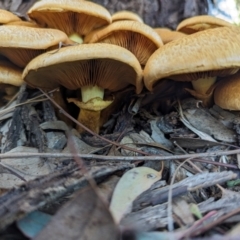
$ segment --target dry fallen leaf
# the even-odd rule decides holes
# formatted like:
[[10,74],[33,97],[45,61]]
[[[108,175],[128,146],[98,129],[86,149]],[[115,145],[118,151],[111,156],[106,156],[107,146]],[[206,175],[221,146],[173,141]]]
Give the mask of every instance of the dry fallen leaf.
[[[46,175],[54,171],[54,165],[53,165],[49,162],[44,162],[41,158],[37,157],[32,157],[30,158],[9,158],[11,159],[6,158],[1,160],[0,165],[1,165],[0,172],[0,188],[3,189],[7,189],[18,186],[24,182],[23,179],[27,180],[26,181],[34,179],[40,176]],[[22,152],[27,153],[38,153],[38,150],[35,148],[20,146],[19,146],[6,153],[18,153],[20,156]]]
[[91,188],[88,187],[83,190],[80,190],[75,196],[75,197],[65,204],[56,214],[52,219],[50,223],[33,239],[36,240],[44,240],[48,239],[55,240],[88,240],[97,240],[101,239],[108,240],[115,240],[119,239],[119,233],[117,228],[110,213],[105,205],[101,199],[95,191]]
[[110,210],[114,218],[116,223],[119,223],[123,217],[125,215],[131,211],[133,201],[142,193],[151,187],[153,183],[161,179],[162,175],[162,171],[158,172],[153,169],[146,167],[139,167],[130,170],[125,173],[118,182],[113,194],[112,199],[110,205]]

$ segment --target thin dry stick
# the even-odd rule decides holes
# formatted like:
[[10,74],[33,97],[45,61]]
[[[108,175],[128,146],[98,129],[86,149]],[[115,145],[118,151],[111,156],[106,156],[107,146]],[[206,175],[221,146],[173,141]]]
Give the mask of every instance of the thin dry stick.
[[[195,171],[196,170],[200,173],[204,172],[195,164],[191,162],[193,161],[189,161],[189,163],[194,169],[195,167]],[[226,190],[218,184],[215,185],[222,191]],[[182,150],[186,153],[186,152],[183,148]]]
[[18,96],[19,95],[19,91],[11,98],[10,102],[9,100],[8,103],[2,108],[4,109],[8,108],[12,103]]
[[170,232],[174,231],[173,221],[172,214],[172,187],[175,180],[176,175],[179,170],[185,163],[190,161],[193,158],[189,158],[187,159],[179,165],[174,173],[169,186],[168,199],[167,211],[168,227],[168,231]]
[[[90,176],[89,172],[86,167],[84,161],[81,157],[77,156],[74,157],[75,162],[78,164],[79,168],[80,171],[89,183],[91,187],[95,190],[96,190],[96,185],[97,187],[95,180]],[[74,142],[72,134],[68,132],[67,134],[68,136],[68,140],[71,152],[75,153],[75,155],[76,155],[77,151],[76,147],[74,146]]]
[[[164,161],[171,160],[182,160],[188,158],[194,158],[207,157],[225,155],[231,155],[238,154],[240,153],[240,149],[236,150],[222,151],[205,153],[191,154],[182,155],[164,156],[107,156],[103,155],[87,154],[83,154],[61,153],[28,153],[24,152],[20,153],[6,153],[0,154],[0,159],[13,158],[27,158],[34,157],[55,158],[72,158],[76,156],[91,160],[117,161],[149,161],[149,160],[153,161],[166,160]],[[229,168],[238,169],[238,167],[234,165],[215,162],[202,159],[193,159],[194,161],[203,162],[215,165],[224,166]]]
[[199,235],[200,233],[198,229],[201,228],[199,229],[205,228],[201,226],[204,225],[205,221],[212,217],[213,216],[218,212],[214,210],[212,211],[208,213],[200,219],[195,222],[194,223],[192,226],[187,229],[186,229],[181,232],[180,231],[179,237],[180,235],[180,239],[187,239],[191,237]]
[[[220,217],[214,221],[208,224],[203,226],[199,229],[198,228],[196,232],[196,229],[193,229],[191,233],[189,233],[189,236],[193,237],[200,234],[205,233],[207,231],[220,224],[229,218],[235,215],[240,213],[240,208],[239,208],[235,210],[234,210],[231,212],[227,214]],[[238,239],[237,237],[236,239]]]
[[[169,187],[168,200],[168,229],[169,231],[173,231],[174,229],[172,215],[172,186],[174,182],[175,178],[175,177],[177,173],[180,168],[181,167],[187,162],[193,166],[199,173],[202,173],[202,170],[195,165],[191,160],[194,160],[191,158],[189,158],[187,159],[179,165],[174,174]],[[218,184],[215,185],[222,191],[226,190]]]
[[147,153],[140,150],[139,150],[125,146],[122,145],[116,142],[110,140],[99,135],[92,131],[82,124],[75,119],[71,116],[55,102],[50,96],[41,89],[39,88],[40,91],[53,103],[56,107],[60,109],[60,111],[72,121],[79,126],[94,136],[95,136],[106,142],[119,147],[126,149],[130,151],[136,152],[143,155],[149,155],[147,156],[151,155]]
[[8,104],[1,110],[0,111],[0,115],[3,115],[8,113],[12,111],[17,107],[31,103],[35,103],[40,102],[47,100],[47,98],[42,99],[38,99],[44,96],[43,94],[40,95],[35,97],[27,100],[24,102],[17,104],[13,106],[9,106]]
[[[205,157],[210,156],[229,155],[236,154],[240,153],[240,149],[238,150],[226,151],[211,153],[187,154],[189,155],[168,156],[154,156],[139,150],[125,146],[116,142],[107,139],[93,132],[89,129],[83,125],[71,116],[58,105],[50,96],[41,89],[39,87],[39,89],[54,105],[60,109],[62,113],[75,123],[93,135],[97,137],[106,142],[122,148],[142,154],[146,156],[150,156],[149,159],[138,157],[134,157],[134,159],[130,157],[129,160],[126,156],[121,159],[117,159],[115,158],[110,160],[125,160],[132,161],[137,160],[141,161],[148,160],[156,160],[183,159],[188,158]],[[230,167],[237,168],[232,165],[228,165],[228,167]],[[104,160],[108,160],[105,157]],[[225,166],[227,166],[226,163]],[[85,156],[80,156],[83,157]]]

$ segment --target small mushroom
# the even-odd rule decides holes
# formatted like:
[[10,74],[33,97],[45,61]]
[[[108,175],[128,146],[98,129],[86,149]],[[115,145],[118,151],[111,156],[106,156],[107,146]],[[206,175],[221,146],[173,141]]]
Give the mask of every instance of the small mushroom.
[[240,90],[240,72],[237,72],[236,74],[222,78],[220,82],[217,85],[214,92],[214,100],[215,104],[226,110],[240,110],[240,94],[239,96]]
[[137,21],[143,23],[143,21],[141,17],[137,14],[130,11],[119,11],[115,13],[112,16],[112,22],[120,21],[124,20],[128,20]]
[[6,25],[22,26],[31,27],[39,28],[41,27],[34,22],[30,21],[25,21],[19,20],[21,21],[16,21],[5,24]]
[[29,17],[43,27],[55,28],[60,30],[64,32],[75,42],[82,43],[82,36],[84,36],[96,28],[98,28],[111,23],[111,16],[109,12],[102,6],[92,2],[87,1],[69,0],[44,0],[37,2],[29,9],[28,14]]
[[120,46],[125,48],[132,52],[137,58],[142,66],[144,66],[149,58],[155,50],[163,46],[162,40],[158,34],[150,27],[142,23],[135,21],[117,21],[97,31],[90,35],[85,37],[84,43],[108,43]]
[[0,28],[0,54],[6,57],[12,62],[18,66],[24,68],[28,63],[28,62],[38,55],[50,49],[55,49],[59,48],[59,43],[68,44],[72,43],[65,33],[59,30],[55,29],[46,29],[30,27],[22,26],[6,25],[2,25]]
[[104,100],[104,89],[115,92],[126,87],[130,84],[136,86],[136,92],[139,93],[142,89],[142,72],[140,64],[134,55],[127,50],[121,47],[109,44],[99,43],[101,44],[84,44],[63,48],[53,52],[48,52],[41,55],[32,60],[26,67],[23,73],[23,78],[31,87],[46,88],[55,88],[61,85],[68,89],[81,91],[81,99],[68,99],[69,102],[73,102],[81,109],[78,120],[93,131],[98,132],[99,130],[100,116],[101,111],[112,103],[113,100]]
[[200,16],[196,16],[189,18],[186,19],[179,23],[176,30],[187,34],[191,34],[204,30],[220,27],[230,27],[234,25],[224,20],[213,16],[206,15],[202,15]]
[[0,62],[0,95],[3,95],[3,98],[6,100],[10,100],[11,97],[16,93],[23,82],[22,77],[22,69],[16,66],[10,62],[6,60],[1,59]]
[[172,31],[171,29],[165,28],[154,28],[154,30],[158,33],[162,40],[164,44],[166,44],[170,42],[186,36],[187,36],[186,34],[176,31]]
[[19,17],[12,13],[6,10],[0,9],[0,25],[5,24],[12,22],[18,21],[22,20]]
[[210,29],[196,33],[174,41],[167,44],[155,51],[149,59],[144,70],[144,82],[147,89],[151,91],[156,83],[163,78],[167,78],[179,81],[192,81],[194,90],[188,90],[191,94],[199,99],[203,100],[204,104],[207,105],[211,102],[212,90],[217,76],[221,76],[221,77],[233,74],[237,72],[240,66],[239,56],[240,56],[240,27],[222,27],[220,28]]

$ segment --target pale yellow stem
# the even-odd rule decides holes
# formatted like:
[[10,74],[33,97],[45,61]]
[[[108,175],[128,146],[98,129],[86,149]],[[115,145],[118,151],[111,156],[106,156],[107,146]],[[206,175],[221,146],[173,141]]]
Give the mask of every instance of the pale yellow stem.
[[75,42],[81,44],[83,43],[83,39],[79,34],[75,33],[74,33],[70,35],[69,38],[70,39]]
[[97,86],[84,86],[81,88],[82,102],[85,103],[92,99],[97,98],[103,99],[104,95],[104,89]]
[[[80,112],[78,117],[78,121],[88,128],[94,132],[98,133],[99,132],[100,124],[100,119],[101,111],[111,104],[113,102],[111,101],[107,101],[103,100],[104,94],[104,89],[101,88],[97,86],[85,86],[81,88],[82,101],[77,100],[79,99],[75,99],[71,98],[67,101],[72,102],[75,104],[80,108]],[[86,131],[82,128],[77,126],[77,129],[80,133],[84,131]]]
[[194,89],[198,93],[202,94],[206,94],[207,92],[216,81],[216,77],[210,77],[206,78],[199,78],[198,80],[192,81],[192,85]]

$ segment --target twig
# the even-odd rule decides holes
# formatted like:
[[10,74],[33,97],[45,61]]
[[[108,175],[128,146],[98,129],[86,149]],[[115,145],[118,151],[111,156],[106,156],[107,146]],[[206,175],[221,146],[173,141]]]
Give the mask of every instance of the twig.
[[[107,156],[103,155],[87,154],[82,154],[60,153],[28,153],[24,152],[20,153],[6,153],[0,154],[0,159],[13,158],[24,158],[22,157],[28,158],[33,157],[64,158],[72,158],[76,156],[91,160],[95,159],[109,161],[132,161],[136,160],[143,161],[151,160],[153,161],[166,160],[164,161],[171,160],[177,160],[175,159],[182,160],[187,158],[191,158],[210,157],[224,155],[229,155],[240,154],[240,149],[235,150],[224,151],[212,152],[205,153],[189,154],[182,155],[162,156]],[[221,166],[225,166],[233,168],[238,169],[235,165],[225,164],[221,163]],[[194,161],[202,162],[206,162],[202,159],[194,159]],[[214,164],[220,164],[218,163],[213,161],[209,161],[209,163]]]
[[172,186],[174,183],[176,175],[179,170],[186,162],[191,162],[189,161],[193,159],[191,158],[189,158],[187,159],[179,165],[174,173],[174,174],[171,180],[169,187],[168,197],[167,212],[168,227],[168,231],[171,232],[173,232],[174,228],[173,224],[172,211]]
[[94,136],[95,136],[104,141],[111,144],[125,149],[131,151],[139,153],[143,155],[149,155],[147,156],[151,155],[147,153],[140,150],[125,146],[121,144],[110,140],[97,134],[89,129],[85,126],[79,122],[70,115],[55,102],[50,96],[41,89],[39,87],[39,90],[55,105],[59,110],[60,108],[61,113],[62,113],[72,121],[83,129],[85,130]]

